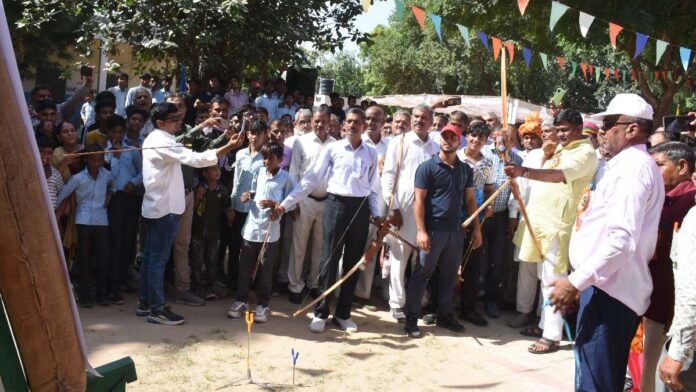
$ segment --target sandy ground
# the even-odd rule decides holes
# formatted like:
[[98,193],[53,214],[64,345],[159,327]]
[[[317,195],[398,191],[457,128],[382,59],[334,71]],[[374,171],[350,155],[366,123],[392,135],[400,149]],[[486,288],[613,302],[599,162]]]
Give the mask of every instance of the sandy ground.
[[[255,381],[281,385],[279,389],[290,390],[292,383],[291,348],[300,352],[294,379],[298,390],[327,391],[428,391],[458,389],[472,391],[572,391],[574,368],[573,355],[569,342],[563,342],[560,352],[547,355],[536,355],[526,352],[532,339],[521,336],[518,331],[504,325],[513,313],[505,313],[484,329],[466,323],[467,331],[459,336],[435,326],[423,326],[424,338],[417,340],[406,338],[385,308],[377,311],[357,310],[352,314],[361,331],[351,335],[330,327],[322,334],[313,334],[308,329],[309,315],[290,317],[297,308],[282,296],[271,299],[272,315],[267,324],[253,324],[251,339],[251,374]],[[126,305],[80,310],[92,365],[97,366],[130,355],[136,364],[138,381],[127,386],[131,391],[161,391],[262,390],[258,385],[245,385],[247,342],[246,326],[243,320],[231,320],[224,315],[231,299],[209,301],[204,307],[194,308],[174,304],[172,308],[186,317],[185,325],[171,327],[151,324],[134,314],[135,297],[128,295]]]

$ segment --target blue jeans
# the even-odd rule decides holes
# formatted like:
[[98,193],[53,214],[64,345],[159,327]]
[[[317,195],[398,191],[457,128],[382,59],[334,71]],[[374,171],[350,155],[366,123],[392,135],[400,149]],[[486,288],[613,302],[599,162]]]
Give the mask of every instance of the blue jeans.
[[145,243],[140,270],[140,275],[139,298],[141,302],[149,304],[152,311],[160,310],[165,305],[164,288],[164,276],[165,268],[170,256],[171,250],[177,230],[180,216],[175,214],[169,214],[160,218],[154,219],[143,218],[145,235]]

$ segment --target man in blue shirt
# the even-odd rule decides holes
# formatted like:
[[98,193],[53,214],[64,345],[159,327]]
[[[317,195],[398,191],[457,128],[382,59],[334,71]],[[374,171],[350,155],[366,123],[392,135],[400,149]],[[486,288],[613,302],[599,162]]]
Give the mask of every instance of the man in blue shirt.
[[[415,198],[414,211],[417,229],[417,244],[420,249],[418,261],[414,267],[407,288],[405,309],[406,317],[405,332],[410,337],[419,339],[422,335],[417,325],[417,321],[421,311],[421,302],[428,282],[436,267],[439,267],[439,299],[437,325],[455,332],[463,332],[464,328],[453,316],[452,298],[464,242],[464,232],[460,225],[460,212],[465,198],[468,215],[472,215],[476,209],[476,205],[473,188],[473,171],[469,166],[462,163],[457,157],[456,152],[461,142],[461,128],[449,124],[441,131],[440,144],[440,153],[417,167],[415,178]],[[473,224],[472,239],[474,249],[480,247],[482,242],[479,221],[476,217]]]

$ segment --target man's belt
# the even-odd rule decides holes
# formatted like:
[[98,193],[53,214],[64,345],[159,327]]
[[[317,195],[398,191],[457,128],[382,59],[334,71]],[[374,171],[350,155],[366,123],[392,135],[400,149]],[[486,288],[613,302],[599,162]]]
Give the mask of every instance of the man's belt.
[[320,197],[309,194],[308,197],[318,202],[322,202],[326,200],[328,197],[328,193],[326,196]]

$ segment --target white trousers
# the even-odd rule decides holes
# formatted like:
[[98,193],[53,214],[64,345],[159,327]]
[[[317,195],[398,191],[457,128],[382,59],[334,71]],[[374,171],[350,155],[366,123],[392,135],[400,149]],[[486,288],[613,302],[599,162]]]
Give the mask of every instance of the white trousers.
[[289,290],[294,293],[301,293],[305,286],[305,282],[302,278],[305,258],[308,246],[308,242],[311,234],[310,264],[309,273],[307,277],[307,285],[310,289],[318,287],[318,277],[322,254],[323,238],[323,232],[322,219],[324,206],[324,202],[319,202],[308,198],[300,203],[300,214],[297,220],[294,221],[292,240],[292,250],[287,274],[289,281]]
[[[568,276],[567,272],[560,273],[554,272],[555,264],[555,254],[557,250],[557,240],[554,239],[544,258],[543,262],[537,263],[537,268],[538,276],[541,281],[541,290],[544,301],[550,298],[550,294],[554,289],[549,285],[556,280],[565,278]],[[543,329],[543,337],[555,341],[561,341],[563,330],[563,320],[562,313],[556,310],[556,306],[550,305],[542,307],[542,311],[539,328]]]
[[[531,313],[534,309],[534,300],[539,282],[538,273],[538,267],[539,263],[519,261],[518,275],[517,279],[516,310],[521,313]],[[543,302],[543,298],[540,297],[539,302],[540,306]],[[537,306],[537,314],[539,314],[539,306]]]
[[390,247],[390,261],[389,284],[389,305],[391,309],[403,308],[406,301],[405,278],[405,271],[411,255],[414,251],[410,246],[405,244],[388,235],[387,240]]

